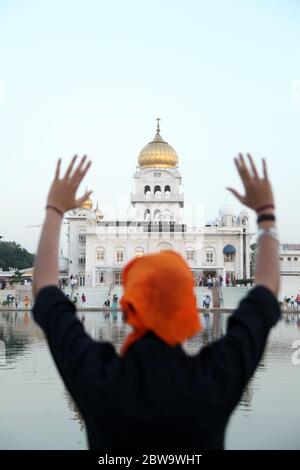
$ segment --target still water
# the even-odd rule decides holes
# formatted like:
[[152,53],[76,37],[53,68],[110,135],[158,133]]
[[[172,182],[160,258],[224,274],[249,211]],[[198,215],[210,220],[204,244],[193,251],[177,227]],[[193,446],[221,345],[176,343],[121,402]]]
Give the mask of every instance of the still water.
[[[51,358],[42,332],[34,322],[30,312],[0,312],[0,449],[87,449],[84,425],[74,403],[64,387]],[[300,365],[294,365],[292,361],[292,345],[295,340],[300,340],[300,313],[291,315],[286,315],[272,331],[265,354],[253,378],[248,385],[243,397],[232,418],[227,431],[226,444],[227,449],[300,449]],[[81,312],[79,316],[84,322],[85,328],[94,339],[113,341],[118,351],[127,333],[119,313],[117,321],[103,318],[103,314],[98,312],[86,312],[83,319]],[[226,328],[227,314],[210,314],[201,317],[204,327],[202,332],[183,345],[189,354],[194,354],[205,344],[223,335]]]

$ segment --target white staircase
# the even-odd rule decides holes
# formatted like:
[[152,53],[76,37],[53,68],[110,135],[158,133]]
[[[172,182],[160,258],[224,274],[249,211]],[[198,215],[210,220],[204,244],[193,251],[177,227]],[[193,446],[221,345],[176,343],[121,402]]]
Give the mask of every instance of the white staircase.
[[[76,289],[71,290],[69,286],[64,290],[65,295],[69,295],[70,299],[73,299],[76,295],[78,298],[77,308],[81,308],[81,297],[84,292],[86,297],[86,301],[85,308],[102,308],[105,301],[108,299],[109,287],[80,287]],[[109,298],[112,298],[111,294]],[[79,296],[76,294],[79,293]]]
[[238,306],[240,301],[248,294],[251,287],[222,287],[223,303],[223,308],[234,309]]
[[[123,294],[123,290],[122,286],[113,286],[110,290],[110,297],[109,294],[109,286],[103,287],[80,287],[73,292],[73,297],[79,293],[78,305],[79,309],[81,305],[81,296],[83,292],[87,299],[85,308],[102,308],[104,303],[109,297],[112,302],[113,295],[117,295],[119,300],[120,300]],[[250,287],[222,287],[223,303],[221,307],[228,309],[233,309],[237,307],[241,299],[246,296],[249,291]],[[204,295],[208,294],[212,297],[212,291],[206,287],[196,287],[195,292],[197,299],[197,304],[198,308],[202,308]],[[65,294],[71,295],[71,290],[69,286],[65,291]]]
[[[211,289],[208,289],[208,287],[195,287],[194,289],[197,300],[197,306],[198,308],[202,308],[203,306],[203,299],[205,295],[209,294],[212,300],[212,293]],[[212,308],[212,301],[210,305]]]

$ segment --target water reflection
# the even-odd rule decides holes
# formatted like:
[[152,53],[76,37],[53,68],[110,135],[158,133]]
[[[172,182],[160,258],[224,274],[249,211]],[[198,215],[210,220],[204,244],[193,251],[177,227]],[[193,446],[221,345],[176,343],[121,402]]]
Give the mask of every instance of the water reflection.
[[[30,312],[0,312],[0,401],[5,404],[1,413],[0,436],[0,449],[29,448],[86,449],[86,440],[84,430],[84,423],[74,402],[64,387],[51,358],[42,332],[32,319]],[[227,448],[300,448],[297,438],[299,417],[298,392],[300,388],[300,366],[293,365],[291,361],[293,341],[300,339],[300,313],[286,314],[281,321],[272,332],[266,351],[254,376],[248,384],[231,421],[227,435]],[[79,317],[88,333],[97,341],[112,341],[118,353],[130,328],[123,323],[121,312],[113,318],[105,312],[80,312]],[[229,314],[201,314],[203,330],[183,344],[186,354],[195,354],[205,345],[225,334]],[[284,426],[284,434],[278,433],[278,427]],[[292,438],[287,439],[288,434],[292,432]]]

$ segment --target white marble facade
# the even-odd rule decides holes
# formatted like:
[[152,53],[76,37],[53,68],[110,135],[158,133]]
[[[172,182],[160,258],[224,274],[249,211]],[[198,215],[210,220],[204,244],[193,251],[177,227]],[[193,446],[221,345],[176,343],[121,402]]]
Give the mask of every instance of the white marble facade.
[[79,286],[107,286],[120,285],[122,268],[133,257],[165,249],[175,250],[185,258],[193,271],[197,285],[209,275],[215,276],[222,275],[223,281],[250,277],[249,218],[246,210],[236,215],[231,207],[225,206],[221,209],[218,217],[211,223],[199,228],[190,228],[185,225],[183,216],[184,198],[181,187],[181,176],[178,165],[178,158],[174,149],[161,138],[159,124],[153,141],[146,145],[139,155],[138,165],[134,174],[135,190],[131,197],[131,204],[136,216],[131,220],[108,220],[98,208],[94,209],[92,201],[87,199],[82,208],[72,211],[68,215],[68,244],[69,276],[78,276]]

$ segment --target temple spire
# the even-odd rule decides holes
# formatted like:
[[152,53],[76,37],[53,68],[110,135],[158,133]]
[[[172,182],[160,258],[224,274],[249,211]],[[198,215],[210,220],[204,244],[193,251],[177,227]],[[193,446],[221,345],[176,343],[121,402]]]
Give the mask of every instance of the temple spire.
[[157,133],[160,133],[160,123],[161,119],[159,118],[156,119],[157,123],[157,130],[156,128]]

